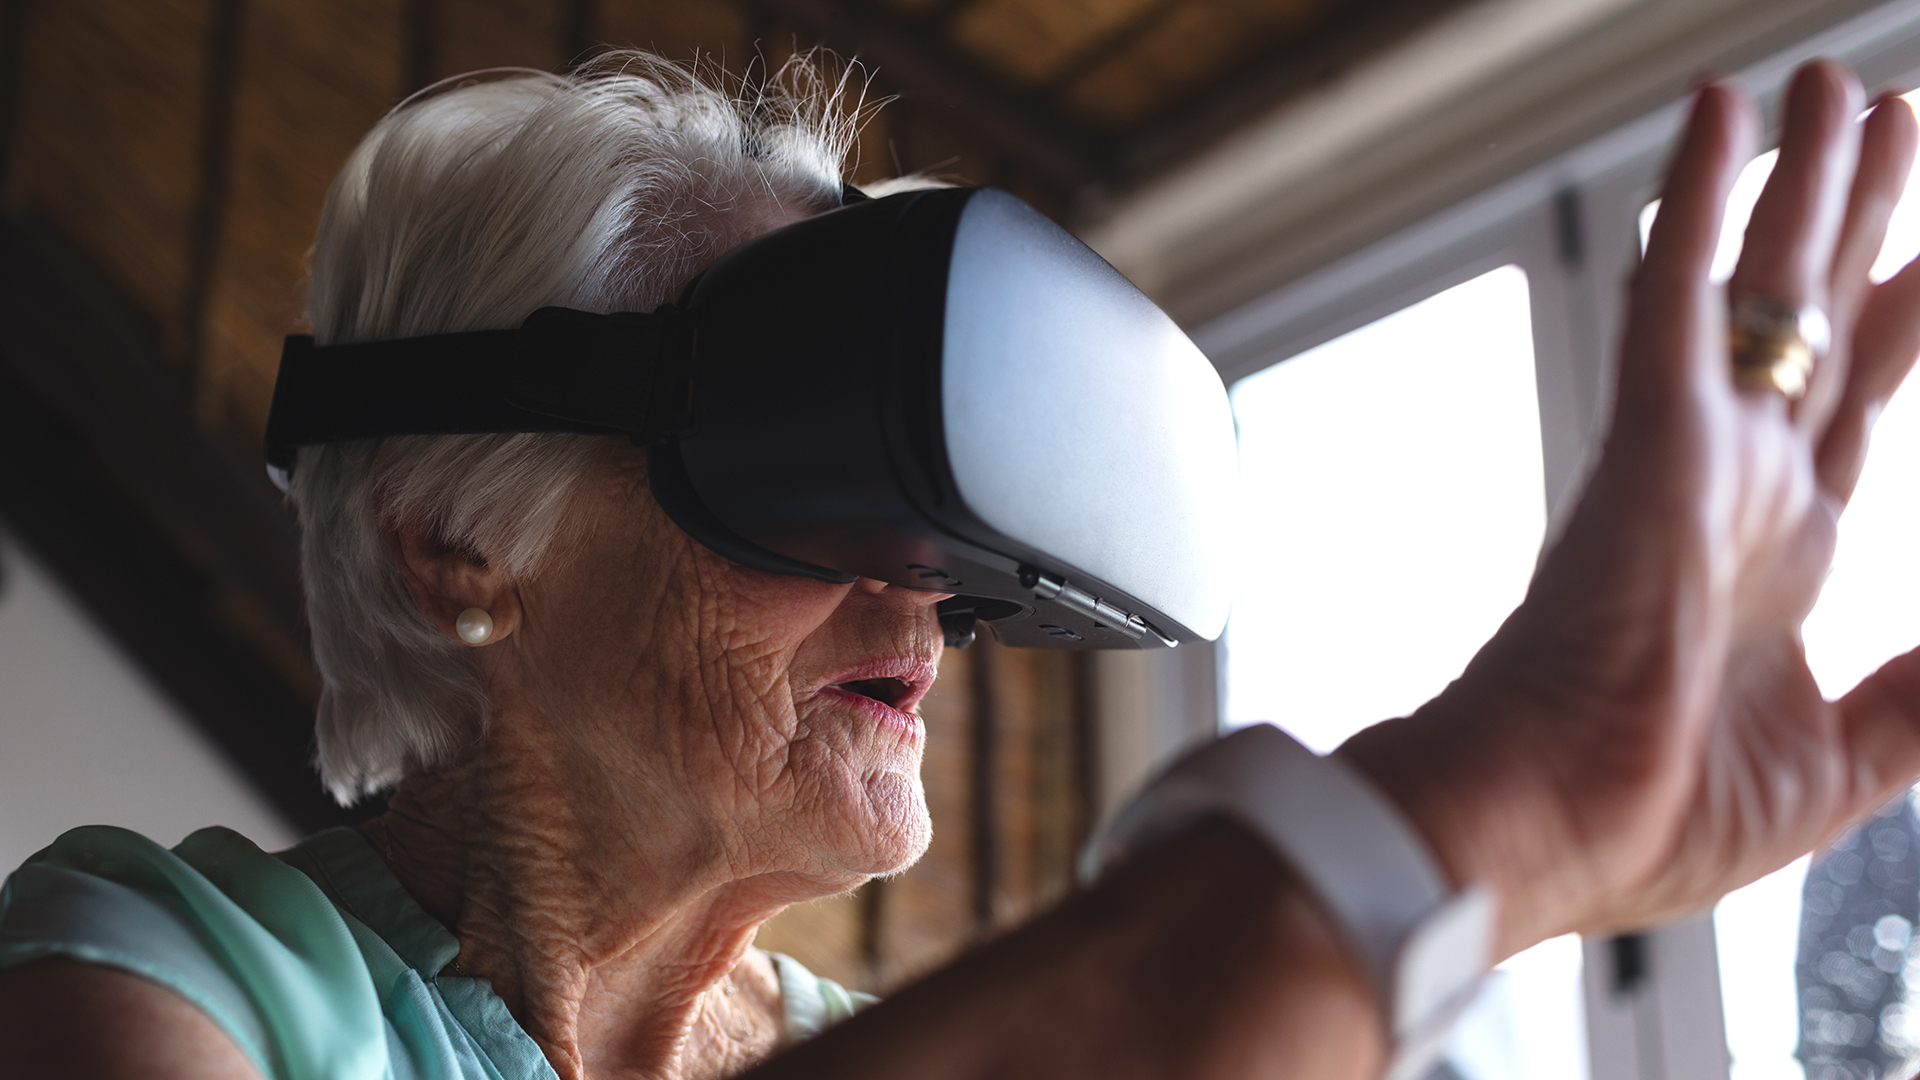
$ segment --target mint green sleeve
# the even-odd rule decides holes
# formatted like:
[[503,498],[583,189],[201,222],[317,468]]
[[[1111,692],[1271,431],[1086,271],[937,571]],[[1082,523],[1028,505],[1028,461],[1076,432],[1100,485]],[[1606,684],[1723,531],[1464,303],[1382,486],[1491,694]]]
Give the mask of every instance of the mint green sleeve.
[[879,1000],[874,995],[859,991],[849,990],[836,981],[816,975],[799,962],[784,954],[769,952],[768,956],[773,963],[780,983],[785,1034],[788,1043],[805,1040],[846,1019]]
[[17,870],[0,890],[0,969],[55,956],[125,970],[166,987],[195,1004],[226,1031],[268,1077],[278,1080],[379,1080],[390,1072],[379,997],[349,927],[313,881],[227,829],[201,829],[171,852],[127,829],[92,826],[68,832]]

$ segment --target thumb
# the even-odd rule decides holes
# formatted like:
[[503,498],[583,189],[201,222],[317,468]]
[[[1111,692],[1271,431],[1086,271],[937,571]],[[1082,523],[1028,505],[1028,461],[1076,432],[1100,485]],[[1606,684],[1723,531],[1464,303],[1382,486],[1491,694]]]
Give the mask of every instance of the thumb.
[[1838,701],[1850,788],[1849,797],[1850,817],[1884,803],[1886,799],[1911,784],[1915,775],[1920,773],[1920,649],[1915,649],[1886,663]]

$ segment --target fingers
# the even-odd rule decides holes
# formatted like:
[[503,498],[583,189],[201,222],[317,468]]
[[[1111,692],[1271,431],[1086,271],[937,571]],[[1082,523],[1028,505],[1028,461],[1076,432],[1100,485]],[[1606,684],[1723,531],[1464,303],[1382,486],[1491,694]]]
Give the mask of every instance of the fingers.
[[[1809,304],[1828,310],[1831,274],[1859,152],[1858,116],[1861,96],[1858,83],[1846,68],[1830,62],[1815,62],[1800,68],[1789,85],[1784,102],[1784,128],[1778,161],[1755,207],[1747,229],[1742,254],[1728,287],[1730,296],[1751,296],[1796,308]],[[1832,369],[1845,363],[1830,348],[1814,374],[1830,386],[1843,385],[1843,373]],[[1749,390],[1750,397],[1783,410],[1787,403],[1772,390]],[[1825,388],[1820,399],[1829,408],[1839,391]]]
[[1834,309],[1852,326],[1847,375],[1833,405],[1815,457],[1821,486],[1844,502],[1851,497],[1863,465],[1872,421],[1905,376],[1920,348],[1920,275],[1912,266],[1875,290],[1866,276],[1883,240],[1887,221],[1900,196],[1920,142],[1920,129],[1908,104],[1896,97],[1881,100],[1868,120],[1862,144],[1860,170],[1833,276]]
[[1920,650],[1915,650],[1890,661],[1838,701],[1850,774],[1850,816],[1878,805],[1920,775]]
[[1621,354],[1619,394],[1623,408],[1635,402],[1654,409],[1673,398],[1676,385],[1706,374],[1700,365],[1710,362],[1725,366],[1724,351],[1694,347],[1712,290],[1708,276],[1719,239],[1726,199],[1742,165],[1751,157],[1757,138],[1757,117],[1752,103],[1731,85],[1716,83],[1701,88],[1662,193],[1661,209],[1649,235],[1646,253],[1633,282],[1634,316],[1629,325],[1629,339]]
[[1823,435],[1815,462],[1821,486],[1844,502],[1853,494],[1865,461],[1871,425],[1920,355],[1920,261],[1916,261],[1886,282],[1871,291],[1859,315],[1853,336],[1852,367],[1845,393]]
[[1859,137],[1854,120],[1861,108],[1859,84],[1845,68],[1827,61],[1804,66],[1789,85],[1785,105],[1784,130],[1779,159],[1751,217],[1739,263],[1729,284],[1730,292],[1746,291],[1789,304],[1827,303],[1830,273],[1858,155]]
[[1831,297],[1836,310],[1855,310],[1864,299],[1869,283],[1868,274],[1885,240],[1888,224],[1905,187],[1920,136],[1911,107],[1898,96],[1883,94],[1862,126],[1858,163],[1831,272]]
[[[1836,345],[1831,363],[1822,363],[1797,414],[1808,431],[1824,432],[1844,401],[1857,406],[1865,401],[1850,390],[1857,382],[1851,373],[1863,365],[1885,364],[1885,357],[1848,347],[1870,288],[1868,274],[1884,242],[1889,221],[1905,187],[1920,136],[1911,108],[1897,96],[1883,96],[1863,125],[1858,166],[1851,189],[1830,276],[1828,306]],[[1869,383],[1881,382],[1878,372],[1866,372]]]

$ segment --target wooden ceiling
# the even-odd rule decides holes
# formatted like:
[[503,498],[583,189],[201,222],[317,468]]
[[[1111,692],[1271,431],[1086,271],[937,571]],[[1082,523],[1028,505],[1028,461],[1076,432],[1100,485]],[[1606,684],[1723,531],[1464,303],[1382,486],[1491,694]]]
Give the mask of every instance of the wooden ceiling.
[[816,45],[859,60],[873,76],[870,92],[894,98],[865,131],[856,176],[864,180],[920,168],[1004,186],[1072,225],[1113,193],[1192,151],[1245,117],[1454,6],[1455,0],[491,0],[6,0],[0,24],[0,199],[10,217],[37,220],[88,256],[150,321],[155,350],[192,388],[200,417],[246,453],[256,453],[280,337],[298,324],[304,255],[328,180],[360,136],[402,96],[443,76],[498,65],[559,69],[605,45],[648,47],[674,58],[708,57],[737,73]]
[[750,8],[808,38],[875,63],[880,78],[911,102],[942,110],[993,144],[996,151],[1084,206],[1190,154],[1249,117],[1459,6],[1457,0],[862,0],[750,0]]

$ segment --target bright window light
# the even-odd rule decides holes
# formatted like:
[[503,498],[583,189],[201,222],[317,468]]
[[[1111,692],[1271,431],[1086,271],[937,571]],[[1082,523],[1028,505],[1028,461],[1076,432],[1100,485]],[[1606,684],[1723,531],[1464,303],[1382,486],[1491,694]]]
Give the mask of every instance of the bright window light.
[[[1885,661],[1920,644],[1920,561],[1912,557],[1920,542],[1920,444],[1920,395],[1909,389],[1894,398],[1875,429],[1872,454],[1842,525],[1832,572],[1803,632],[1808,661],[1825,695],[1839,697]],[[1795,969],[1808,860],[1803,858],[1720,901],[1714,915],[1733,1080],[1801,1080],[1805,1073],[1793,1054],[1802,1032]],[[1716,275],[1725,279],[1737,258],[1744,227],[1776,155],[1769,153],[1750,163],[1737,182],[1716,261]],[[1886,279],[1920,252],[1920,200],[1911,181],[1870,275],[1877,281]],[[1642,211],[1643,238],[1657,208],[1657,203]]]
[[[1711,271],[1713,280],[1723,282],[1730,278],[1743,246],[1744,232],[1762,190],[1775,165],[1779,151],[1771,150],[1760,155],[1745,166],[1729,193],[1725,220]],[[1920,253],[1920,200],[1911,197],[1915,184],[1910,177],[1909,185],[1890,222],[1887,240],[1869,273],[1875,282],[1886,280]],[[1643,253],[1661,202],[1657,199],[1643,206],[1639,219],[1641,247]],[[1910,94],[1904,96],[1911,104],[1920,99],[1920,95]]]
[[1713,914],[1732,1080],[1803,1080],[1803,1071],[1794,1056],[1800,1030],[1794,977],[1801,892],[1809,861],[1805,857],[1723,898]]
[[1517,266],[1492,271],[1240,382],[1232,393],[1241,446],[1246,558],[1259,571],[1246,574],[1226,636],[1229,725],[1270,720],[1324,752],[1367,725],[1410,712],[1446,686],[1524,595],[1544,529],[1545,501],[1526,276]]
[[[1912,556],[1920,547],[1920,501],[1912,496],[1920,487],[1920,395],[1909,389],[1894,397],[1875,428],[1872,451],[1853,500],[1842,519],[1834,565],[1819,602],[1803,627],[1808,662],[1827,697],[1838,697],[1881,664],[1920,643],[1920,562]],[[1800,1032],[1794,967],[1807,860],[1802,860],[1723,899],[1715,913],[1729,1045],[1734,1059],[1733,1080],[1801,1080],[1803,1072],[1793,1054]]]
[[[1710,272],[1712,280],[1723,283],[1730,278],[1742,249],[1743,232],[1778,155],[1777,151],[1768,151],[1746,164],[1728,195],[1725,220]],[[1644,253],[1661,201],[1656,199],[1644,206],[1639,216],[1640,250]]]
[[1826,697],[1838,697],[1888,660],[1920,645],[1920,526],[1920,402],[1920,395],[1908,386],[1891,400],[1873,431],[1871,451],[1854,496],[1841,519],[1833,569],[1803,630],[1808,662]]
[[[1546,514],[1527,279],[1520,268],[1507,265],[1239,382],[1233,391],[1247,501],[1243,544],[1250,564],[1225,640],[1229,724],[1273,720],[1316,749],[1329,750],[1366,725],[1412,711],[1446,686],[1523,597],[1543,534]],[[1568,935],[1509,959],[1485,988],[1450,1046],[1458,1073],[1532,1080],[1580,1080],[1587,1075],[1578,939]]]

